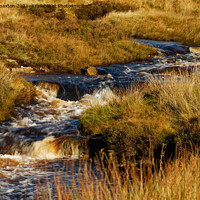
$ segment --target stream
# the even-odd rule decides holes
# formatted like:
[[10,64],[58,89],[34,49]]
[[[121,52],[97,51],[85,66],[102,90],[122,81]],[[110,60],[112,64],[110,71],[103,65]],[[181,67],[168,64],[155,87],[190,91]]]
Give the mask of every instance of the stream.
[[162,78],[170,75],[165,73],[166,71],[179,70],[191,70],[196,67],[200,67],[200,54],[189,53],[189,46],[181,43],[169,42],[161,42],[146,40],[134,40],[137,42],[157,48],[158,52],[157,56],[147,61],[135,62],[127,64],[115,64],[110,66],[98,68],[99,76],[74,75],[64,74],[27,74],[23,76],[26,80],[35,84],[37,93],[36,102],[30,105],[23,105],[15,109],[16,113],[11,120],[0,123],[0,200],[35,199],[38,180],[42,183],[46,180],[50,180],[59,173],[61,176],[65,177],[66,185],[71,185],[73,177],[80,173],[79,168],[81,164],[86,165],[87,161],[80,163],[78,159],[87,154],[85,144],[89,138],[80,132],[79,121],[79,116],[91,105],[104,105],[111,99],[116,97],[111,90],[118,88],[128,88],[133,84],[147,82],[153,75]]

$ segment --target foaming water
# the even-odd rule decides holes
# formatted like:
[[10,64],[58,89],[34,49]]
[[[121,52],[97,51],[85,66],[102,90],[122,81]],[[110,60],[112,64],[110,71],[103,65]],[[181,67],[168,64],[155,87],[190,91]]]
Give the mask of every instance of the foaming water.
[[77,159],[82,156],[82,155],[87,153],[87,145],[86,147],[87,138],[85,137],[74,137],[66,136],[62,136],[58,138],[52,137],[48,137],[44,139],[41,141],[37,141],[33,143],[28,154],[30,156],[33,158],[46,159],[64,158],[62,157]]
[[[76,174],[79,174],[78,165],[70,163],[69,161],[78,159],[88,153],[86,145],[88,138],[81,135],[79,128],[79,117],[89,106],[96,105],[104,105],[119,98],[113,93],[113,88],[126,88],[135,83],[148,81],[152,74],[156,74],[159,76],[166,76],[163,72],[167,69],[187,69],[194,67],[200,66],[200,55],[189,53],[188,48],[182,44],[150,41],[139,41],[140,42],[159,48],[159,57],[148,61],[125,64],[112,65],[104,68],[97,68],[104,74],[96,77],[90,77],[82,75],[50,74],[33,74],[24,76],[27,80],[33,82],[36,86],[36,91],[37,95],[35,104],[20,107],[16,108],[15,116],[9,121],[0,123],[0,199],[35,199],[35,195],[39,179],[43,184],[45,180],[52,180],[59,172],[61,176],[67,175],[67,180],[66,184],[70,184],[72,180],[71,170]],[[66,169],[66,161],[67,165],[70,169]]]
[[33,157],[38,157],[44,159],[53,159],[61,157],[63,157],[63,155],[60,148],[59,149],[59,145],[56,145],[54,137],[48,137],[42,140],[43,141],[38,141],[34,142],[30,149],[30,156]]
[[[33,127],[40,128],[38,127],[43,127],[43,124],[49,124],[49,129],[46,133],[50,136],[53,131],[55,131],[54,127],[59,129],[56,130],[62,129],[63,130],[60,123],[65,122],[68,124],[68,121],[76,116],[79,116],[86,107],[86,106],[77,101],[66,101],[56,98],[57,94],[58,91],[54,89],[54,84],[52,84],[53,87],[49,89],[45,88],[42,88],[40,84],[36,88],[36,94],[37,92],[36,100],[38,103],[20,108],[16,108],[16,112],[17,116],[12,120],[11,124],[12,128]],[[58,127],[57,125],[58,122]]]
[[94,95],[90,95],[88,94],[84,95],[82,99],[80,100],[83,101],[87,102],[87,105],[92,106],[98,105],[102,106],[113,101],[113,100],[117,100],[118,98],[108,86],[107,88],[105,88],[101,90],[96,91],[92,94]]
[[[96,91],[90,95],[86,95],[79,101],[66,101],[56,98],[59,92],[59,88],[57,84],[43,82],[43,83],[36,85],[36,91],[37,95],[35,104],[16,108],[16,116],[10,121],[0,123],[1,130],[0,135],[0,199],[17,199],[24,198],[23,194],[26,194],[27,199],[34,199],[34,195],[36,194],[37,182],[38,180],[43,181],[47,178],[52,179],[59,169],[63,169],[63,176],[66,176],[64,164],[67,160],[71,159],[75,160],[87,154],[87,149],[86,145],[88,138],[80,135],[78,118],[80,115],[86,108],[95,103],[102,105],[114,98],[114,95],[109,88]],[[68,182],[73,181],[71,175],[67,180]],[[48,165],[48,171],[46,168]]]
[[58,94],[59,89],[59,85],[55,83],[45,82],[39,82],[37,85],[37,101],[40,102],[47,101],[51,102],[51,101],[55,100]]
[[[66,157],[78,157],[80,153],[78,150],[79,146],[74,144],[75,139],[82,141],[83,138],[80,136],[78,116],[88,107],[92,105],[103,105],[117,98],[112,91],[108,87],[101,90],[94,91],[94,94],[87,94],[79,101],[65,101],[57,98],[59,88],[57,84],[51,83],[43,83],[36,85],[36,94],[37,92],[36,100],[38,103],[31,105],[16,108],[16,115],[11,121],[0,124],[3,131],[0,134],[0,153],[13,155],[17,154],[21,155],[25,155],[36,158],[45,159],[52,159]],[[68,151],[61,149],[64,141],[70,141],[71,146],[68,145]],[[80,141],[78,145],[82,145]],[[78,137],[80,138],[73,138]]]

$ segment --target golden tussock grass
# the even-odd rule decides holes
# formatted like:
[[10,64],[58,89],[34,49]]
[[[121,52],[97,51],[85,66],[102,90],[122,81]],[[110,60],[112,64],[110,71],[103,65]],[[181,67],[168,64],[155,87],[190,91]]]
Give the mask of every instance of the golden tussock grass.
[[[0,18],[2,19],[0,45],[0,52],[18,60],[19,63],[32,66],[39,70],[39,68],[45,66],[52,71],[63,71],[73,73],[80,73],[80,69],[89,66],[93,66],[108,65],[117,62],[128,62],[132,60],[149,58],[156,51],[151,48],[146,47],[142,45],[137,45],[123,38],[120,38],[121,33],[114,29],[110,32],[106,27],[108,25],[97,22],[90,21],[86,23],[78,20],[71,14],[66,14],[66,20],[59,20],[52,17],[42,17],[42,12],[40,16],[36,16],[30,13],[19,11],[21,9],[16,9],[2,8],[0,11]],[[5,15],[7,11],[10,15]]]
[[[119,172],[119,167],[115,159],[110,159],[105,167],[96,165],[96,171],[98,171],[98,175],[94,173],[91,167],[85,166],[79,168],[79,174],[75,177],[72,172],[72,182],[71,186],[67,185],[67,180],[60,176],[55,176],[51,181],[51,185],[48,181],[43,185],[39,182],[38,186],[37,199],[55,199],[62,200],[60,199],[92,200],[96,199],[101,200],[107,200],[111,199],[120,200],[124,200],[131,199],[129,200],[152,199],[156,200],[159,199],[175,199],[179,200],[184,199],[193,199],[198,200],[200,196],[199,188],[200,184],[199,180],[200,172],[200,166],[199,151],[195,151],[192,153],[184,151],[182,156],[178,156],[173,161],[165,162],[166,161],[161,162],[160,169],[159,171],[152,172],[152,168],[156,167],[154,163],[150,162],[148,166],[141,162],[139,167],[132,163],[124,162],[124,170]],[[51,186],[55,184],[55,187]]]
[[163,144],[165,147],[166,157],[174,155],[176,148],[179,149],[183,146],[191,147],[191,145],[200,145],[200,137],[199,133],[200,127],[200,92],[199,72],[197,69],[191,73],[181,74],[175,74],[168,78],[164,79],[152,78],[148,84],[142,89],[140,87],[136,87],[123,95],[114,101],[104,106],[94,106],[86,111],[80,118],[83,131],[89,135],[98,134],[104,134],[110,144],[109,148],[115,151],[120,156],[124,153],[128,159],[128,157],[137,157],[137,159],[148,157],[149,148],[153,147],[154,150],[159,158]]
[[10,73],[3,65],[4,64],[0,64],[0,121],[6,120],[10,118],[13,113],[15,105],[16,106],[18,106],[25,103],[29,103],[32,101],[34,93],[34,89],[32,85],[24,80],[19,78],[14,74]]
[[200,101],[199,86],[200,88],[199,71],[197,70],[190,74],[189,73],[177,75],[173,75],[165,80],[161,81],[154,79],[151,80],[149,86],[147,90],[147,93],[149,93],[157,99],[158,99],[157,103],[157,107],[161,110],[165,111],[165,113],[168,113],[173,112],[173,114],[177,115],[186,122],[190,121],[190,119],[197,118],[199,118],[200,114]]
[[[187,1],[133,1],[122,0],[116,1],[85,1],[82,6],[73,7],[57,8],[46,8],[42,7],[34,8],[0,8],[1,27],[0,31],[1,35],[0,40],[0,52],[18,60],[20,64],[29,65],[34,67],[39,70],[40,67],[46,67],[52,71],[58,71],[72,73],[81,73],[80,69],[89,66],[105,66],[114,63],[125,63],[137,60],[147,59],[156,53],[154,49],[132,43],[128,38],[141,38],[159,40],[170,40],[195,44],[200,46],[199,21],[199,2],[193,0]],[[66,5],[73,4],[79,4],[79,0],[78,1],[65,2]],[[63,1],[44,1],[55,5],[55,3],[63,3]],[[32,5],[40,1],[31,1]]]

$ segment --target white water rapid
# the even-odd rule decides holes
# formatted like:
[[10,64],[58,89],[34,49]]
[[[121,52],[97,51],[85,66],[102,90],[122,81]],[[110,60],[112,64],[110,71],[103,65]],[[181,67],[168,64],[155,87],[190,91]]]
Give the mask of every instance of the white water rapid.
[[86,154],[86,143],[88,138],[81,133],[79,127],[79,117],[90,105],[104,105],[108,102],[117,98],[112,92],[114,88],[126,89],[132,84],[146,82],[153,74],[161,77],[166,76],[165,71],[176,70],[191,70],[196,67],[200,67],[200,54],[189,53],[189,47],[180,43],[159,42],[143,40],[138,40],[138,42],[158,48],[159,57],[145,61],[126,64],[111,65],[107,67],[97,68],[101,75],[95,77],[91,77],[83,75],[55,74],[34,74],[24,75],[25,79],[36,84],[37,95],[35,104],[29,105],[23,105],[15,109],[15,115],[11,120],[0,123],[0,200],[36,199],[38,185],[38,181],[45,186],[47,179],[53,192],[54,185],[51,181],[59,174],[64,177],[66,185],[72,184],[73,175],[80,174],[79,167],[80,164],[78,159]]

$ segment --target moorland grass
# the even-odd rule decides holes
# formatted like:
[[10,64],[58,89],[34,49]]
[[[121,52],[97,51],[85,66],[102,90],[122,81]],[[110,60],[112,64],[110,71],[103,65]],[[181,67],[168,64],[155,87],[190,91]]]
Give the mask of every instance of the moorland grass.
[[180,200],[184,199],[191,200],[193,199],[198,200],[200,196],[199,188],[200,184],[199,180],[200,172],[200,167],[199,150],[191,152],[185,151],[182,152],[182,156],[178,155],[173,161],[165,162],[166,161],[161,162],[159,171],[155,170],[154,173],[152,171],[156,166],[152,158],[147,165],[142,162],[138,168],[136,163],[124,162],[123,165],[123,171],[119,171],[119,166],[115,159],[109,159],[106,167],[100,165],[96,165],[96,170],[99,173],[94,173],[93,168],[87,164],[84,166],[79,168],[79,174],[77,175],[72,174],[72,181],[71,186],[67,186],[68,176],[64,177],[58,175],[51,179],[51,184],[48,180],[44,183],[38,182],[37,192],[34,197],[39,200],[42,199],[49,200],[53,199],[64,200],[70,199],[71,200],[92,200],[96,199],[101,200],[147,200],[151,199],[155,200],[162,199],[175,199]]
[[[148,58],[155,53],[154,49],[133,43],[128,39],[132,37],[148,39],[177,41],[200,45],[200,38],[199,29],[200,25],[199,14],[200,1],[196,0],[104,0],[100,1],[92,0],[71,0],[67,1],[61,0],[22,0],[18,1],[12,0],[3,0],[3,3],[17,3],[32,4],[49,3],[80,4],[85,6],[59,9],[52,9],[40,7],[36,9],[23,8],[19,9],[0,8],[0,54],[5,54],[11,58],[16,59],[19,65],[30,66],[37,68],[46,67],[53,71],[58,71],[74,73],[80,73],[80,69],[89,66],[103,66],[115,63],[124,63]],[[199,120],[199,72],[191,75],[186,75],[181,78],[174,76],[166,82],[152,79],[145,89],[136,88],[119,97],[107,106],[96,106],[86,111],[81,120],[83,130],[88,134],[104,134],[109,144],[109,148],[115,151],[119,157],[131,158],[140,161],[145,158],[145,167],[153,152],[155,159],[170,158],[180,147],[199,145],[199,131],[200,127]],[[176,199],[200,199],[199,186],[199,165],[199,151],[191,154],[184,152],[172,162],[165,163],[163,169],[161,160],[159,174],[152,173],[152,167],[156,167],[152,157],[150,164],[150,171],[142,170],[143,162],[139,162],[141,167],[137,170],[138,162],[128,167],[122,177],[118,171],[118,165],[113,164],[109,165],[110,171],[104,172],[101,180],[98,184],[91,171],[86,170],[82,176],[80,188],[68,188],[61,177],[55,177],[56,190],[53,194],[49,184],[38,195],[37,199],[54,199],[54,195],[56,199]],[[24,87],[27,83],[21,80],[3,68],[0,68],[0,120],[8,119],[14,106],[27,101],[27,97],[20,94],[31,93],[31,87]],[[111,184],[107,184],[109,179],[113,180]]]
[[126,63],[135,60],[142,60],[147,59],[157,52],[153,48],[131,42],[127,36],[123,32],[123,31],[109,24],[100,21],[90,20],[78,19],[75,13],[75,10],[65,9],[59,9],[52,7],[41,7],[38,8],[10,9],[5,8],[0,10],[1,25],[0,53],[8,55],[11,59],[16,59],[20,65],[31,66],[38,70],[45,67],[51,71],[55,71],[73,73],[81,73],[80,69],[89,66],[105,66],[114,63]]
[[120,158],[123,154],[128,158],[132,157],[139,160],[148,158],[150,149],[154,150],[155,159],[160,157],[162,148],[164,148],[165,156],[166,159],[174,155],[177,150],[186,146],[189,148],[194,145],[200,145],[200,137],[199,133],[200,125],[200,92],[200,80],[199,82],[200,75],[198,71],[195,71],[189,75],[189,74],[172,75],[172,76],[164,81],[154,78],[142,89],[139,87],[126,92],[126,93],[107,105],[103,106],[94,106],[90,108],[82,115],[80,119],[83,131],[89,135],[102,134],[106,137],[109,144],[108,148],[113,150]]
[[[31,66],[38,70],[45,68],[51,71],[55,71],[73,73],[81,73],[80,69],[90,66],[104,66],[116,63],[127,63],[136,60],[142,60],[147,59],[156,53],[155,49],[134,43],[129,38],[141,38],[158,40],[186,42],[195,45],[200,45],[200,40],[199,29],[200,25],[199,14],[199,1],[192,0],[186,1],[176,1],[172,0],[168,1],[164,0],[160,1],[156,0],[148,1],[144,0],[140,1],[139,0],[131,1],[125,0],[81,1],[57,1],[32,1],[27,4],[49,3],[52,6],[44,6],[24,8],[0,8],[0,35],[0,53],[5,54],[18,61],[19,65]],[[59,3],[67,5],[80,5],[78,6],[66,7],[60,8],[56,7]],[[15,0],[11,0],[7,3],[15,3]],[[20,2],[25,4],[28,2],[24,0]]]
[[13,114],[14,113],[14,109],[16,106],[20,106],[22,104],[26,104],[30,103],[33,99],[34,95],[34,89],[33,85],[20,78],[16,75],[11,73],[0,63],[0,121],[8,120]]

